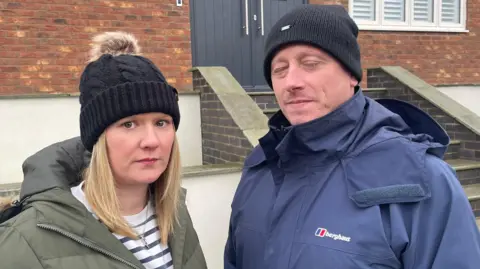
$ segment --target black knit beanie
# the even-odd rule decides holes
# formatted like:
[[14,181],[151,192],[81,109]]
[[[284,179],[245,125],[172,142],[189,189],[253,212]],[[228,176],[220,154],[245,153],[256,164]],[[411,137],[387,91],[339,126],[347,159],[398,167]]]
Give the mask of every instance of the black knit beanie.
[[81,106],[80,121],[81,140],[87,150],[91,152],[99,137],[109,125],[123,118],[137,114],[152,112],[161,112],[171,116],[176,129],[178,129],[180,118],[178,102],[178,93],[176,89],[168,84],[159,69],[147,58],[136,55],[139,51],[135,41],[131,35],[117,33],[104,36],[102,42],[103,48],[97,50],[98,54],[95,60],[90,62],[82,73],[80,81],[80,102]]
[[313,5],[305,4],[291,11],[278,20],[274,25],[268,35],[265,44],[264,75],[268,83],[272,88],[271,73],[271,62],[277,52],[284,47],[291,44],[305,44],[317,47],[328,53],[337,60],[360,82],[362,78],[362,72],[360,56],[360,49],[357,41],[358,33],[358,27],[343,6],[339,5]]

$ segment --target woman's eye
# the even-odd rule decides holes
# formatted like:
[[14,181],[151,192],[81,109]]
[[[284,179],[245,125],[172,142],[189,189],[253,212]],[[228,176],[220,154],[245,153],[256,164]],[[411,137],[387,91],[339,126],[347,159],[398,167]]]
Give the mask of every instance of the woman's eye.
[[157,122],[157,126],[162,127],[166,126],[167,124],[168,126],[169,121],[165,120],[161,120]]
[[122,126],[128,129],[133,128],[134,127],[134,123],[132,122],[126,122],[122,124]]

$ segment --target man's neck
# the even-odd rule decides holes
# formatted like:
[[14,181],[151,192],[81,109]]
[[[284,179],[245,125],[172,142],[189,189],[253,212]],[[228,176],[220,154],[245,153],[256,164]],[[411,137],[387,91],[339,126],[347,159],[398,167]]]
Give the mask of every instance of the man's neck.
[[146,205],[149,197],[148,189],[148,185],[130,185],[126,186],[116,186],[116,191],[119,202],[121,214],[124,216],[135,215],[142,211]]

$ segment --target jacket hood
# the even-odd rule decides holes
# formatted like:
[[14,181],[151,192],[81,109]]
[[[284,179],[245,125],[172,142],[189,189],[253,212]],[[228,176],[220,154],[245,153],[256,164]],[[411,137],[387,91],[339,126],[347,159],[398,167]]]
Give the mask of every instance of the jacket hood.
[[413,141],[426,144],[428,148],[427,152],[439,158],[443,158],[450,142],[450,138],[445,130],[441,126],[441,125],[425,112],[419,108],[411,104],[404,101],[393,99],[377,99],[376,101],[391,112],[398,115],[406,126],[408,126],[410,133],[408,136]]
[[81,174],[88,164],[90,157],[90,153],[86,151],[79,137],[75,137],[46,147],[29,157],[25,160],[22,167],[24,175],[20,195],[20,199],[54,188],[59,188],[70,191],[70,187],[81,183]]
[[[445,153],[450,140],[446,132],[435,120],[422,110],[404,101],[393,99],[380,99],[374,100],[365,96],[361,90],[357,90],[352,98],[335,110],[325,116],[306,123],[292,126],[280,110],[269,121],[270,131],[260,139],[260,146],[255,149],[245,162],[246,166],[252,166],[260,163],[265,160],[278,156],[283,163],[291,160],[295,160],[295,156],[315,154],[315,161],[326,161],[339,158],[362,150],[374,144],[380,143],[384,140],[393,139],[392,135],[405,138],[425,148],[427,152],[441,158]],[[377,135],[383,132],[391,135]]]

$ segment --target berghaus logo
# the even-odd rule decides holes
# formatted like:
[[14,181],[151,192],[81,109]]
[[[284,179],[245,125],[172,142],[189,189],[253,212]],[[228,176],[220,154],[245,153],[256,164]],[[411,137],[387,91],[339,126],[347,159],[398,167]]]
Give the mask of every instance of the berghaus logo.
[[339,240],[347,242],[350,242],[351,238],[340,234],[337,234],[328,232],[328,230],[324,228],[318,228],[315,233],[315,236],[323,238],[325,237],[330,238],[335,240]]

